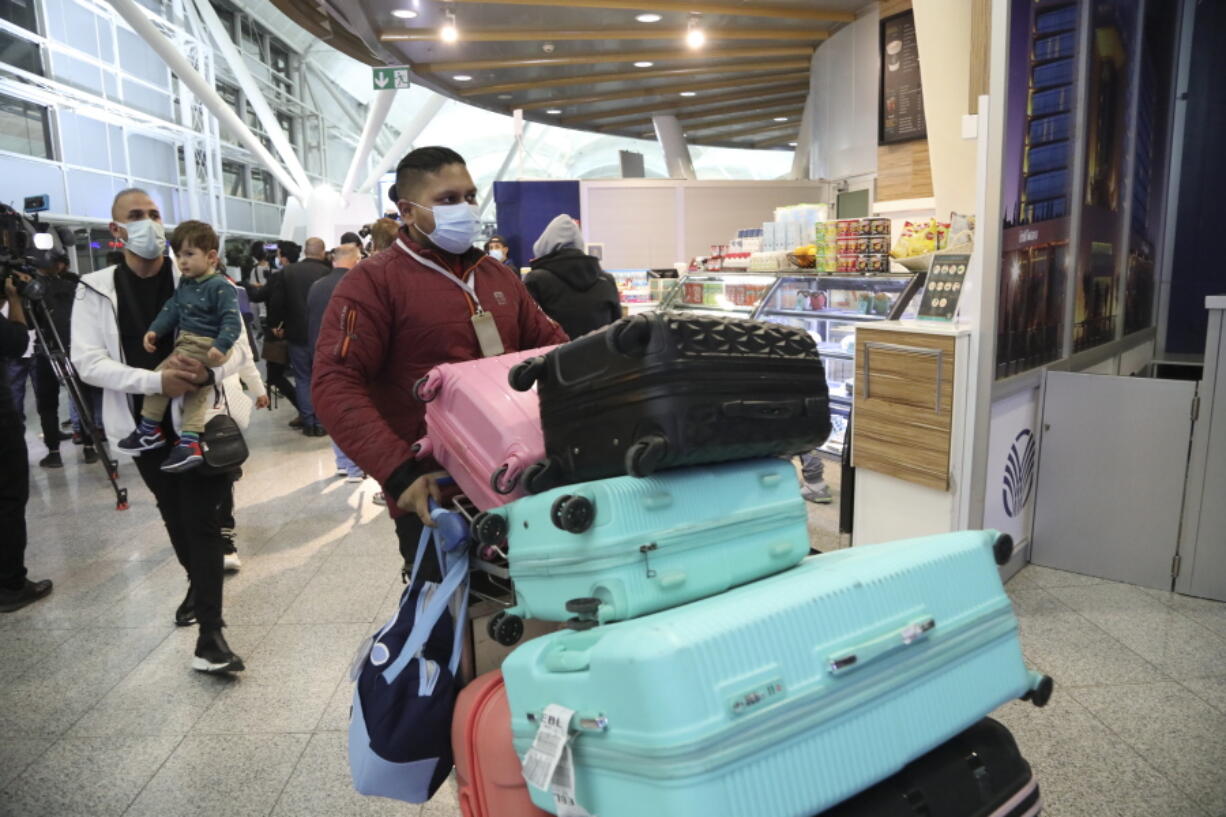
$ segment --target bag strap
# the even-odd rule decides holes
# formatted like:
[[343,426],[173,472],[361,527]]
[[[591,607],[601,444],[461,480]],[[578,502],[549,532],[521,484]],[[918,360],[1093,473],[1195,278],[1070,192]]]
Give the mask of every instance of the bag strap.
[[[392,683],[422,647],[459,589],[463,585],[464,607],[456,617],[456,629],[455,646],[463,642],[461,636],[465,619],[468,596],[468,580],[469,567],[467,558],[459,558],[452,564],[438,590],[420,616],[414,622],[413,627],[396,660],[383,671],[383,678],[388,683]],[[427,526],[423,531],[414,563],[413,574],[415,578],[427,545],[431,543],[441,565],[445,564],[445,555],[441,546],[440,537]],[[458,651],[454,645],[449,667],[453,674],[458,666]],[[447,511],[435,510],[434,517]]]

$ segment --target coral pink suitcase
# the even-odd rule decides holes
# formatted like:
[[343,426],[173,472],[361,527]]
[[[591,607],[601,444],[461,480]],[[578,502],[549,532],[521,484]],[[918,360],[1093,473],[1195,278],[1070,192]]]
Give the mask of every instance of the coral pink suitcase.
[[495,508],[527,494],[520,479],[525,468],[543,458],[545,451],[536,391],[515,391],[508,383],[509,372],[519,362],[542,355],[553,346],[494,357],[437,366],[415,385],[416,398],[426,403],[427,435],[415,444],[414,451],[419,459],[432,455],[454,479],[467,497],[481,510]]
[[509,706],[501,672],[495,670],[478,677],[462,691],[456,702],[452,724],[452,741],[460,810],[463,817],[550,817],[532,803],[512,741]]

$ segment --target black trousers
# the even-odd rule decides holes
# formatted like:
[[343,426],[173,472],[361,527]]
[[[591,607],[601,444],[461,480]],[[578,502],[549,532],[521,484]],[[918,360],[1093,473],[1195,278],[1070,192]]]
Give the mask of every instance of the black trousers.
[[24,406],[25,382],[28,377],[33,383],[37,411],[39,415],[45,445],[52,453],[60,449],[60,430],[58,416],[58,410],[60,386],[50,362],[46,355],[37,351],[32,357],[15,360],[10,363],[10,384],[18,413],[24,422]]
[[287,377],[288,367],[284,364],[275,363],[270,361],[266,361],[267,371],[267,386],[277,387],[278,392],[291,402],[296,410],[298,407],[295,384]]
[[29,495],[29,475],[28,454],[22,425],[14,413],[4,411],[0,416],[0,587],[15,589],[24,583],[26,576],[24,557],[27,541],[25,510]]
[[173,446],[167,445],[134,458],[144,482],[154,496],[177,558],[186,571],[196,595],[196,614],[201,631],[221,628],[222,623],[223,556],[224,541],[221,536],[217,510],[233,484],[227,475],[206,475],[193,471],[176,474],[162,472],[160,468]]

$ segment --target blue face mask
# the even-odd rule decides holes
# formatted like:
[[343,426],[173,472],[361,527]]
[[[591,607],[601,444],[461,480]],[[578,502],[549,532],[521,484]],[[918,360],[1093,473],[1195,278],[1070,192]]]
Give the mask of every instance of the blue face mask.
[[476,205],[465,203],[450,205],[439,205],[432,208],[425,207],[415,202],[410,202],[413,206],[432,211],[435,219],[435,230],[429,233],[422,232],[434,245],[447,252],[461,254],[471,248],[481,229]]

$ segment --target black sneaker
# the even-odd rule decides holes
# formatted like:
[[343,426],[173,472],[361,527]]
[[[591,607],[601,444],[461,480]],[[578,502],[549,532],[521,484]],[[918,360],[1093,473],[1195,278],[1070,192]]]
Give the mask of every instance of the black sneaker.
[[88,445],[83,448],[83,458],[85,463],[90,464],[96,463],[99,460],[95,448],[92,446]]
[[63,468],[63,462],[59,451],[48,452],[48,455],[38,462],[40,467],[52,469],[59,469]]
[[244,670],[245,666],[241,658],[232,652],[224,638],[220,629],[203,631],[199,635],[192,665],[193,669],[201,672],[214,673],[235,672]]
[[197,622],[195,611],[195,596],[194,587],[189,584],[188,590],[184,599],[177,609],[175,613],[174,621],[175,625],[180,627],[193,625]]
[[27,579],[19,589],[8,589],[0,588],[0,613],[14,612],[50,594],[52,590],[53,585],[51,580],[44,580],[33,582]]
[[160,428],[149,434],[143,434],[139,427],[117,444],[118,449],[128,453],[139,453],[156,449],[166,445],[166,440]]

